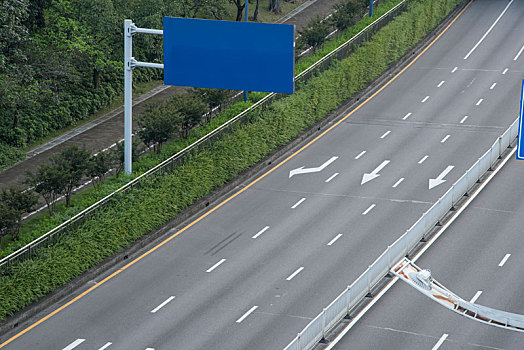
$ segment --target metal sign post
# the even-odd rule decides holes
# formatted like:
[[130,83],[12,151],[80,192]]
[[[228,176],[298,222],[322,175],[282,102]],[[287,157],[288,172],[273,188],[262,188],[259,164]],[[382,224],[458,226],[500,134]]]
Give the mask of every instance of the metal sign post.
[[[248,0],[245,0],[245,22],[248,22]],[[243,94],[243,98],[244,102],[247,102],[248,97],[248,93],[247,90],[244,90]]]
[[524,103],[524,79],[522,80],[521,95],[520,105],[519,124],[518,132],[517,153],[517,160],[524,160],[524,148],[523,133]]
[[142,33],[163,35],[163,30],[159,30],[142,28],[137,28],[131,20],[125,20],[124,23],[124,170],[126,174],[131,174],[132,170],[132,72],[135,67],[164,68],[163,64],[154,63],[138,62],[135,60],[132,54],[132,36],[136,33]]

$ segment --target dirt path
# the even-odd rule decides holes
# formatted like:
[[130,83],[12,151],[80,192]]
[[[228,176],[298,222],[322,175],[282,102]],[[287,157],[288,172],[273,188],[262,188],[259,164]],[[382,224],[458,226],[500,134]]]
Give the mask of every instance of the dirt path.
[[[28,152],[28,158],[0,172],[0,189],[22,183],[25,179],[27,170],[35,172],[39,165],[45,162],[54,155],[59,153],[65,148],[73,144],[84,146],[93,153],[109,147],[119,140],[123,138],[124,122],[122,106],[116,108],[97,119],[68,132]],[[298,7],[287,15],[282,17],[278,23],[295,24],[297,32],[307,25],[311,19],[317,16],[326,17],[330,12],[335,4],[344,0],[311,0]],[[136,98],[134,102],[139,102],[133,108],[134,123],[133,128],[137,128],[136,122],[137,118],[144,109],[144,102],[158,101],[172,95],[181,93],[185,88],[181,87],[166,87],[162,86],[153,91]]]

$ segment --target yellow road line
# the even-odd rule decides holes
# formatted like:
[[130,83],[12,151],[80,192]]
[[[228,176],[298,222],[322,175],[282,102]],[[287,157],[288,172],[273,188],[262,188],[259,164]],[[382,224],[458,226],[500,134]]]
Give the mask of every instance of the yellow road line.
[[471,0],[442,32],[421,52],[404,68],[384,85],[373,94],[345,116],[326,130],[295,152],[286,158],[274,167],[254,180],[249,184],[214,207],[180,230],[138,257],[120,269],[105,278],[97,284],[93,286],[65,304],[23,330],[1,344],[0,348],[2,348],[21,336],[47,320],[56,314],[85,296],[109,280],[116,276],[173,239],[183,232],[190,228],[227,203],[236,197],[294,157],[348,118],[373,98],[391,83],[415,62],[441,37],[462,14],[469,6],[473,0]]

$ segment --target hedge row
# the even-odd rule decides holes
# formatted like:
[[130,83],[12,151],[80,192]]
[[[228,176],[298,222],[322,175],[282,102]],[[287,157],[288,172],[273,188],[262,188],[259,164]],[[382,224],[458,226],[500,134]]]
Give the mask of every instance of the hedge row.
[[107,257],[127,246],[145,234],[161,226],[195,201],[234,178],[241,172],[264,158],[273,150],[289,142],[309,126],[320,120],[344,101],[382,73],[391,64],[400,58],[427,33],[437,25],[461,0],[417,0],[410,4],[408,10],[374,35],[373,39],[356,50],[352,56],[334,64],[329,69],[308,81],[293,95],[275,102],[266,109],[253,114],[248,122],[230,133],[226,134],[206,148],[185,158],[184,162],[171,173],[157,178],[125,195],[115,199],[114,204],[99,212],[72,233],[50,248],[40,250],[36,257],[12,267],[0,278],[0,320],[5,318],[83,273]]

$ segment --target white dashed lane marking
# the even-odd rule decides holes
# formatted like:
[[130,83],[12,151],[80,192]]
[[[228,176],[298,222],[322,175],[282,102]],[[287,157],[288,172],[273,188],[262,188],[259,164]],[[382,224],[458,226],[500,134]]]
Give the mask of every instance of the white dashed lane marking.
[[207,273],[211,272],[219,266],[226,261],[226,259],[222,259],[210,268],[207,270],[206,271]]
[[355,158],[356,159],[358,159],[363,156],[366,152],[367,151],[362,151],[362,152],[358,154]]
[[367,208],[362,214],[362,215],[366,215],[377,205],[375,204],[371,204],[373,205],[369,205],[371,206]]
[[391,187],[395,188],[401,183],[404,181],[404,178],[401,178]]
[[306,198],[303,198],[301,199],[290,208],[294,209],[298,207],[298,206],[306,200]]
[[339,175],[339,173],[335,173],[327,179],[324,181],[327,183],[329,182],[337,176]]
[[504,265],[507,261],[511,255],[512,254],[506,254],[502,260],[500,262],[498,266],[500,267],[504,266]]
[[326,244],[329,246],[333,245],[340,237],[342,237],[343,234],[339,234],[336,236],[328,243]]
[[266,226],[257,233],[253,236],[251,237],[254,239],[258,238],[261,235],[270,228],[270,226]]

